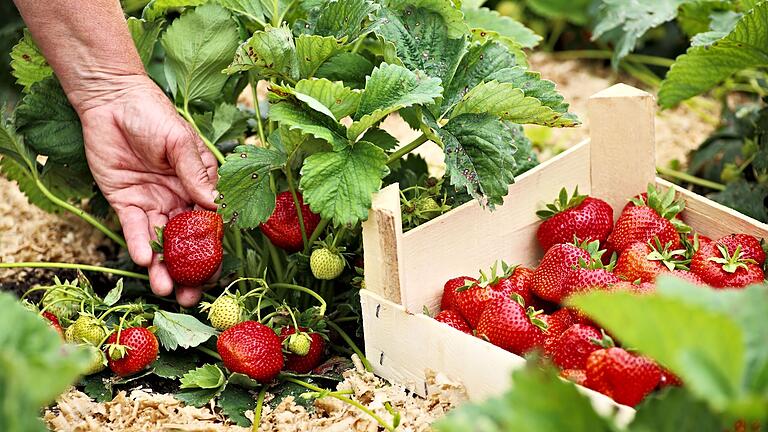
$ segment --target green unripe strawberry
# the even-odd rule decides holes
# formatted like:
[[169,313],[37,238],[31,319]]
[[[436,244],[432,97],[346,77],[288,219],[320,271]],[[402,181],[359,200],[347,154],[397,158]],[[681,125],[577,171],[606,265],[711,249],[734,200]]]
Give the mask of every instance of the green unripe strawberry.
[[53,313],[56,317],[69,319],[75,315],[79,308],[80,301],[77,299],[72,297],[63,289],[50,289],[44,296],[42,300],[42,308]]
[[308,354],[311,346],[312,340],[308,334],[304,332],[298,332],[300,333],[295,333],[289,336],[288,341],[288,350],[292,353],[300,356],[304,356]]
[[90,356],[90,361],[87,369],[83,371],[83,375],[90,375],[98,373],[102,371],[106,368],[107,362],[106,358],[104,354],[101,350],[90,344],[82,344],[83,349],[87,350]]
[[68,343],[72,343],[85,342],[95,346],[98,346],[106,336],[106,331],[102,323],[94,317],[86,315],[81,315],[67,330],[65,337]]
[[310,265],[311,271],[315,278],[322,280],[331,280],[336,278],[344,271],[345,261],[341,254],[324,247],[322,247],[313,251],[310,257]]
[[234,296],[227,294],[225,294],[214,301],[210,306],[208,314],[208,318],[212,326],[217,329],[223,331],[228,329],[241,322],[242,320],[242,308],[239,301]]
[[425,197],[419,199],[415,201],[415,212],[421,217],[425,219],[431,219],[441,214],[442,209],[440,205],[434,198],[429,197]]

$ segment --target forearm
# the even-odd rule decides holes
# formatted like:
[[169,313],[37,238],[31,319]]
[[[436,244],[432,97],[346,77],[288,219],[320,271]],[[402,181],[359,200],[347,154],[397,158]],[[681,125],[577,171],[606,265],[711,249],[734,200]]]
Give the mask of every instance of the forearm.
[[54,70],[71,102],[79,112],[86,110],[99,99],[122,90],[131,83],[133,77],[143,77],[144,69],[129,32],[118,0],[14,0],[35,41]]

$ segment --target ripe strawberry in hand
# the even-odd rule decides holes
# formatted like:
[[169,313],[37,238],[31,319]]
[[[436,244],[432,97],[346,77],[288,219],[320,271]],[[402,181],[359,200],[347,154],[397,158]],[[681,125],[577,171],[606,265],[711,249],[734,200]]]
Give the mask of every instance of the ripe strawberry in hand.
[[503,298],[489,304],[481,314],[477,328],[478,336],[506,350],[519,355],[523,355],[538,347],[543,347],[545,324],[536,318],[537,313],[531,307],[527,308],[511,298]]
[[731,234],[721,238],[716,241],[717,244],[725,246],[729,253],[734,254],[737,248],[741,247],[741,254],[740,258],[754,260],[757,265],[761,266],[765,263],[766,257],[766,253],[763,249],[763,246],[759,240],[753,236],[745,234]]
[[562,369],[584,369],[589,355],[601,347],[596,343],[602,340],[603,336],[599,330],[593,326],[582,324],[574,324],[559,336],[552,347],[552,359],[555,364]]
[[284,364],[281,340],[271,328],[254,321],[244,321],[226,330],[220,334],[217,343],[217,349],[226,368],[232,372],[242,373],[262,383],[268,383],[278,375]]
[[578,188],[575,189],[573,196],[569,199],[566,189],[562,188],[559,197],[553,204],[547,205],[547,209],[538,211],[537,215],[543,220],[537,231],[537,238],[543,250],[547,250],[555,244],[573,242],[575,237],[579,241],[590,241],[597,240],[601,243],[605,242],[613,227],[613,209],[605,201],[595,198],[578,194]]
[[[325,340],[321,334],[316,332],[312,332],[303,327],[299,327],[299,333],[296,333],[296,328],[292,326],[287,326],[280,329],[280,341],[288,344],[288,351],[285,355],[285,369],[302,374],[308,373],[315,369],[321,362],[325,351],[326,344]],[[295,339],[299,339],[296,344],[291,344],[291,336]],[[298,344],[305,346],[300,346],[296,349]]]
[[435,320],[446,324],[456,329],[465,333],[471,334],[472,330],[469,325],[459,313],[453,310],[449,309],[440,312],[435,316]]
[[654,282],[659,273],[671,271],[677,268],[681,268],[684,262],[677,258],[685,253],[685,249],[670,250],[670,243],[662,247],[657,237],[654,242],[642,243],[638,242],[631,245],[619,255],[613,272],[618,276],[628,281]]
[[107,356],[109,368],[115,373],[120,376],[125,376],[134,374],[146,368],[157,359],[159,348],[158,341],[154,334],[147,329],[142,327],[131,327],[111,334],[107,341]]
[[579,265],[580,259],[586,262],[600,257],[599,242],[595,241],[578,246],[568,243],[556,244],[547,251],[533,274],[531,286],[532,293],[545,300],[559,303],[568,294],[564,291],[563,282],[572,268]]
[[616,402],[633,407],[640,403],[644,397],[656,388],[661,378],[661,371],[655,362],[648,358],[630,353],[621,348],[611,347],[596,350],[591,353],[587,359],[586,368],[586,379],[585,386],[613,398]]
[[663,196],[654,186],[649,185],[646,202],[640,201],[632,201],[636,205],[626,207],[616,222],[615,226],[606,243],[608,250],[621,253],[635,243],[646,243],[657,237],[662,245],[670,244],[671,249],[682,249],[679,233],[691,231],[689,227],[676,217],[684,208],[684,200],[675,200],[674,189],[670,188]]
[[223,235],[223,224],[221,216],[214,212],[195,210],[181,213],[172,218],[166,225],[162,232],[162,242],[163,260],[173,281],[183,286],[196,287],[206,283],[216,272],[222,263],[223,255],[222,239]]
[[[303,249],[304,244],[296,206],[290,191],[285,191],[277,194],[275,208],[268,220],[260,225],[260,229],[269,239],[274,245],[283,249],[288,252],[297,252]],[[304,224],[305,232],[308,238],[312,233],[320,222],[320,216],[312,212],[308,205],[304,204],[302,194],[297,191],[297,197],[301,208],[301,212]]]
[[440,307],[441,311],[456,309],[455,301],[455,297],[457,293],[457,289],[471,285],[477,282],[475,278],[463,276],[462,276],[448,280],[444,285],[443,294],[441,298],[441,302]]
[[754,260],[742,258],[741,247],[737,246],[733,253],[729,252],[726,246],[714,242],[701,244],[699,249],[691,259],[691,272],[698,276],[707,284],[716,288],[739,288],[763,282],[764,273]]

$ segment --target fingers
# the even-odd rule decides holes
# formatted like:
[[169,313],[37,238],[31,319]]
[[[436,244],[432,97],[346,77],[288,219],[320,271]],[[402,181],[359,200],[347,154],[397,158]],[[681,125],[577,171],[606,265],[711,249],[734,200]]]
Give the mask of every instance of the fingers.
[[[157,296],[167,296],[171,294],[173,290],[173,282],[169,273],[159,254],[155,254],[149,267],[149,273],[151,289]],[[162,227],[167,224],[168,218],[164,215],[157,212],[151,212],[147,214],[148,218],[149,229],[151,233],[152,238],[156,240],[155,227]]]
[[177,287],[176,292],[176,297],[177,301],[181,306],[189,308],[194,306],[198,304],[202,297],[202,287]]
[[150,233],[148,229],[148,219],[146,214],[142,209],[132,206],[115,209],[121,224],[131,258],[137,265],[146,267],[151,264],[153,256],[153,252],[150,246]]
[[206,165],[198,149],[199,138],[189,131],[187,131],[170,140],[167,147],[167,157],[187,193],[195,203],[207,209],[214,210],[217,206],[213,203],[215,183],[211,180],[210,166],[210,160]]
[[211,183],[215,186],[218,181],[218,162],[213,154],[208,149],[204,144],[200,143],[198,147],[202,161],[207,170],[208,175]]

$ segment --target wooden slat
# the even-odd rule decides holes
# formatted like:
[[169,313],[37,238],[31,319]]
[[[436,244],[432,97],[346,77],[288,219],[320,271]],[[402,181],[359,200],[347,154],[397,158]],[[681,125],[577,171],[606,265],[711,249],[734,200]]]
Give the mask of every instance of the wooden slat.
[[695,231],[714,239],[733,233],[745,233],[760,238],[768,239],[768,224],[765,224],[711,200],[689,191],[663,179],[656,178],[657,184],[666,188],[673,187],[686,199],[686,209],[683,213],[682,217]]
[[588,104],[590,131],[592,173],[591,174],[592,194],[607,201],[615,210],[614,217],[618,219],[619,213],[629,198],[645,190],[648,184],[655,180],[655,141],[654,132],[655,104],[651,94],[623,84],[617,84],[590,97]]
[[[503,350],[476,337],[463,333],[422,314],[408,314],[402,306],[393,303],[367,290],[361,290],[361,296],[364,327],[366,356],[371,363],[376,374],[388,380],[402,385],[423,397],[427,396],[426,371],[442,372],[448,377],[463,383],[471,400],[480,401],[490,397],[500,395],[510,387],[510,373],[526,364],[523,358]],[[608,397],[583,387],[578,388],[589,397],[596,410],[607,415],[616,411],[618,424],[627,424],[635,413],[630,407],[617,404]]]
[[560,189],[565,187],[571,190],[578,185],[581,192],[589,193],[589,143],[586,141],[520,176],[510,188],[504,204],[491,211],[482,207],[475,201],[469,202],[439,217],[404,234],[402,244],[401,270],[402,274],[401,302],[409,312],[420,312],[425,305],[434,311],[438,303],[443,283],[448,279],[462,275],[476,276],[479,269],[487,268],[501,258],[511,264],[535,265],[541,255],[535,237],[535,233],[539,220],[534,212],[556,198]]
[[401,273],[400,269],[402,245],[402,226],[400,205],[399,184],[391,184],[374,195],[369,217],[362,225],[363,237],[365,277],[366,288],[381,295],[386,298],[397,303],[401,301],[400,289],[401,285]]

